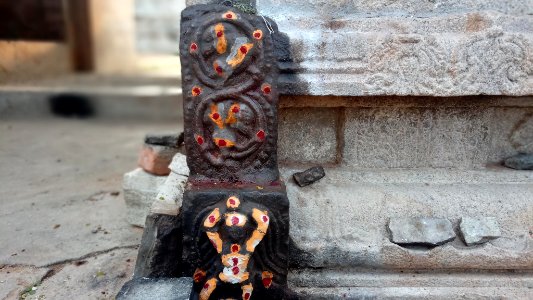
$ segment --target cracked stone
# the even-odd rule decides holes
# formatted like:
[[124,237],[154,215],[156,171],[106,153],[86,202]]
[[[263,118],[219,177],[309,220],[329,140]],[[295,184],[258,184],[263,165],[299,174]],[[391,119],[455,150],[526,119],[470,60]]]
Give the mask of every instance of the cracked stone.
[[325,176],[325,172],[323,168],[324,167],[318,166],[317,167],[313,167],[306,170],[302,172],[298,172],[292,175],[296,183],[301,187],[307,186],[319,180]]
[[388,225],[388,228],[391,234],[391,241],[396,244],[403,245],[436,246],[444,244],[455,239],[456,235],[454,231],[451,223],[448,219],[428,217],[421,217],[417,218],[391,218]]
[[462,217],[460,225],[460,230],[464,240],[467,245],[469,246],[482,244],[495,239],[499,238],[501,234],[500,228],[496,218],[490,217],[475,218],[467,217]]
[[147,278],[138,278],[127,282],[116,297],[117,300],[149,300],[156,299],[179,300],[188,300],[192,289],[193,282],[192,278],[183,277],[181,278],[161,278],[157,279]]
[[519,154],[517,155],[506,159],[504,163],[506,167],[507,167],[518,170],[533,170],[533,154]]

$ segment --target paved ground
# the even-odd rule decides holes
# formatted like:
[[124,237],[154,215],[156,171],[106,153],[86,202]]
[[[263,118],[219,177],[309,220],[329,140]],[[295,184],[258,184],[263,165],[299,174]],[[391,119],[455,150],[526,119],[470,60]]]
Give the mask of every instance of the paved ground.
[[125,206],[121,189],[122,174],[134,168],[143,136],[149,132],[181,132],[182,126],[175,123],[139,122],[111,120],[75,120],[48,118],[35,120],[0,121],[0,299],[113,299],[123,283],[131,277],[142,230],[131,226],[126,221]]

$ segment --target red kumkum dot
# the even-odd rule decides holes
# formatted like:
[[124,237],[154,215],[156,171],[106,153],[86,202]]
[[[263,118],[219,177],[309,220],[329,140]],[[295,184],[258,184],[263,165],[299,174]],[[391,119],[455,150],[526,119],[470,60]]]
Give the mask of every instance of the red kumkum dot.
[[234,252],[238,252],[239,250],[239,246],[235,244],[233,246],[232,244],[231,251]]
[[225,140],[219,140],[218,142],[218,146],[223,147],[225,147],[227,144]]
[[201,89],[198,87],[194,87],[192,91],[193,93],[193,95],[197,95],[201,94]]
[[254,32],[254,37],[258,39],[261,38],[261,33],[257,32],[255,34]]
[[265,288],[269,288],[272,282],[272,278],[265,278],[261,280],[263,281],[262,282]]
[[197,44],[196,43],[192,43],[190,47],[190,48],[192,51],[196,51],[198,48]]
[[216,68],[216,72],[220,74],[223,73],[223,70],[221,66],[217,66]]
[[265,223],[269,221],[268,217],[267,216],[263,216],[262,218],[264,223],[265,221]]
[[233,266],[237,266],[238,262],[238,258],[232,258]]
[[232,267],[232,271],[234,275],[237,275],[239,272],[240,271],[238,267],[234,267],[233,269]]
[[217,113],[213,113],[212,116],[213,119],[218,120],[220,117],[221,116]]
[[202,145],[204,141],[202,137],[198,136],[197,139],[197,143],[200,145]]
[[203,289],[208,289],[209,288],[209,284],[207,283],[205,283],[203,287]]
[[262,130],[261,130],[257,132],[256,135],[259,139],[264,140],[266,135],[265,136],[265,132]]
[[250,293],[245,293],[244,298],[245,300],[249,300],[250,296]]
[[239,218],[235,217],[231,217],[233,218],[231,219],[232,225],[237,225],[239,222]]
[[234,106],[232,109],[233,114],[234,113],[238,113],[240,110],[238,106]]
[[226,13],[226,18],[231,19],[233,18],[232,14],[228,13],[227,15]]
[[235,205],[236,203],[234,199],[230,199],[229,202],[231,205]]
[[217,33],[217,37],[222,37],[223,36],[223,32],[222,31],[218,31]]
[[210,223],[214,223],[216,220],[216,218],[215,217],[211,215],[210,217],[209,215],[209,221]]
[[249,51],[248,50],[246,46],[241,46],[240,48],[240,52],[244,54],[245,54]]

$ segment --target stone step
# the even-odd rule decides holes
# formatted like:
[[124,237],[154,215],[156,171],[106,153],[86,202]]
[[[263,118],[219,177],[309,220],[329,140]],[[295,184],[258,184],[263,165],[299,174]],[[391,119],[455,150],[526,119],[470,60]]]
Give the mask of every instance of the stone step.
[[[303,188],[294,183],[290,175],[305,168],[283,168],[282,172],[291,205],[290,209],[291,225],[290,233],[294,244],[291,251],[291,260],[294,268],[340,268],[359,267],[391,269],[453,270],[458,269],[485,269],[489,270],[508,269],[533,270],[533,172],[502,169],[461,171],[441,169],[413,170],[356,170],[336,168],[325,168],[326,176],[318,182]],[[453,224],[457,237],[452,241],[433,248],[406,247],[391,243],[387,225],[391,218],[414,218],[418,217],[435,217],[448,219]],[[462,217],[495,217],[501,229],[501,237],[478,246],[466,246],[459,233],[458,226]]]
[[61,99],[63,105],[72,110],[79,110],[90,111],[89,117],[153,120],[167,121],[172,120],[176,122],[183,116],[182,109],[182,90],[176,78],[111,76],[93,75],[73,75],[64,77],[20,84],[8,84],[0,87],[0,118],[28,118],[52,116],[52,108],[51,99],[58,96],[69,96]]

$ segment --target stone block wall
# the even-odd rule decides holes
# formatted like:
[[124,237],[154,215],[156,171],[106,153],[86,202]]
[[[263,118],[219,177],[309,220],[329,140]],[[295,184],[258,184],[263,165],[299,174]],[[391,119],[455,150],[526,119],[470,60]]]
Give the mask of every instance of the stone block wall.
[[533,152],[533,97],[498,97],[488,96],[443,98],[421,97],[348,97],[284,96],[280,102],[280,117],[279,158],[283,163],[307,163],[335,164],[357,168],[433,168],[478,169],[501,163],[505,158],[521,152]]

